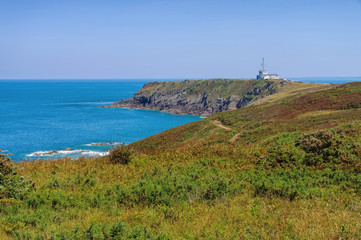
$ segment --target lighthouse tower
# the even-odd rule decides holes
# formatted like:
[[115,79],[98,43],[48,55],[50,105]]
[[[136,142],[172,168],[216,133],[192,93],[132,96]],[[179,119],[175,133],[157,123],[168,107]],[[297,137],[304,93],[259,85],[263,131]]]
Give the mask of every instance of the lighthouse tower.
[[283,79],[281,78],[280,78],[278,74],[269,74],[267,70],[265,70],[265,65],[264,58],[262,58],[261,70],[260,68],[259,73],[257,76],[257,79]]

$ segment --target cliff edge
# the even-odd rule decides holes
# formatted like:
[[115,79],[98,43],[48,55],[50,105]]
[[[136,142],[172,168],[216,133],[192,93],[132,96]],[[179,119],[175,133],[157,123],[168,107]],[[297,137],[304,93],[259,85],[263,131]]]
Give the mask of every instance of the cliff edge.
[[157,110],[178,114],[188,114],[193,115],[208,116],[218,112],[238,109],[246,106],[254,101],[276,93],[284,86],[290,83],[290,81],[284,80],[273,80],[251,79],[247,80],[233,79],[212,79],[208,80],[189,80],[179,81],[157,82],[150,82],[146,84],[131,98],[116,102],[111,105],[106,107],[112,108],[116,107],[125,108],[131,108]]

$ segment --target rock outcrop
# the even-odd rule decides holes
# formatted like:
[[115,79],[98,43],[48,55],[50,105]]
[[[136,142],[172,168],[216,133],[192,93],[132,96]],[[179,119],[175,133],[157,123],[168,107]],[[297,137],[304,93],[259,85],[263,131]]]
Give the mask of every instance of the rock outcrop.
[[208,80],[189,80],[179,81],[157,82],[150,82],[144,85],[143,88],[134,94],[133,98],[129,98],[105,107],[114,108],[114,107],[156,110],[178,114],[188,114],[193,115],[208,116],[221,111],[233,110],[244,107],[253,101],[275,93],[284,85],[289,82],[285,80],[265,80],[257,79],[244,80],[222,79],[212,79]]

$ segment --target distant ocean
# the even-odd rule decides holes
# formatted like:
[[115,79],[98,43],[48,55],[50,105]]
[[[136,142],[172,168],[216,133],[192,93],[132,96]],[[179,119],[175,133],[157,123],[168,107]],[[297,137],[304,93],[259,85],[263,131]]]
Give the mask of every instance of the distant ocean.
[[361,82],[361,77],[293,77],[295,78],[293,78],[291,77],[286,79],[292,80],[304,82],[317,83],[338,84],[339,84],[351,82]]
[[[121,143],[128,144],[174,127],[191,122],[199,120],[199,116],[177,115],[156,111],[123,109],[117,108],[108,109],[100,107],[127,98],[132,97],[146,82],[155,80],[149,79],[140,80],[25,80],[0,80],[0,149],[5,153],[12,153],[11,158],[16,161],[24,159],[43,159],[69,156],[75,158],[82,156],[101,156],[106,154],[106,150],[112,147],[111,143],[116,144]],[[296,81],[339,84],[348,82],[361,81],[361,77],[357,78],[288,78]],[[109,143],[98,147],[97,143]],[[62,151],[70,147],[72,150]]]
[[[106,150],[112,147],[112,145],[95,146],[94,143],[130,143],[180,125],[199,120],[199,116],[177,115],[155,111],[122,109],[118,108],[101,108],[102,105],[108,105],[123,98],[132,97],[149,79],[134,81],[114,81],[104,80],[84,81],[54,80],[50,81],[22,80],[0,80],[0,148],[3,152],[12,154],[11,159],[18,161],[23,159],[54,158],[68,156],[75,158],[82,156],[99,156],[104,155]],[[52,154],[45,154],[50,151],[60,151]],[[61,151],[70,147],[72,151]]]

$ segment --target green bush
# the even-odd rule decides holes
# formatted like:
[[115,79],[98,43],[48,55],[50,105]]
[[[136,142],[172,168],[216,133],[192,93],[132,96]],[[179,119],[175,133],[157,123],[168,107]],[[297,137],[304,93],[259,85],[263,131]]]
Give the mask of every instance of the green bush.
[[266,141],[267,149],[266,155],[263,159],[259,159],[258,164],[266,168],[284,167],[292,167],[298,164],[303,158],[304,152],[300,149],[295,146],[295,142],[299,135],[300,134],[294,133],[285,132],[277,135],[273,137]]
[[115,240],[119,240],[124,239],[124,237],[129,230],[129,227],[124,223],[120,221],[114,224],[113,225],[110,231],[110,237]]
[[33,189],[33,184],[28,180],[18,175],[10,158],[5,154],[1,154],[0,150],[0,199],[23,199],[26,194]]
[[361,189],[361,175],[357,174],[356,175],[348,171],[327,169],[314,171],[315,170],[299,169],[289,169],[277,168],[271,171],[255,169],[243,172],[241,174],[239,178],[243,179],[250,183],[253,188],[255,196],[268,197],[279,197],[292,201],[298,198],[309,198],[320,197],[331,194],[339,194],[342,192],[347,191],[360,193]]
[[304,164],[308,166],[335,166],[338,164],[345,164],[351,166],[356,164],[361,161],[359,161],[359,157],[357,152],[360,150],[360,144],[353,138],[344,133],[345,130],[341,129],[332,129],[328,130],[322,130],[302,135],[296,142],[296,146],[306,152],[304,160]]
[[115,164],[127,164],[131,161],[133,152],[126,146],[122,145],[120,146],[118,146],[110,150],[110,153],[108,157],[110,163]]
[[164,171],[157,173],[157,176],[148,173],[131,185],[122,187],[118,186],[110,191],[117,193],[116,194],[118,203],[130,206],[133,206],[138,204],[151,206],[162,205],[171,206],[183,202],[188,202],[188,203],[204,201],[211,203],[218,199],[219,199],[228,195],[232,195],[236,192],[242,190],[242,182],[235,182],[233,179],[218,171],[210,171],[198,164],[197,165],[189,166],[187,170],[181,173]]
[[266,168],[266,169],[278,167],[289,168],[297,168],[301,166],[322,168],[343,169],[354,169],[354,171],[359,172],[361,168],[360,154],[361,152],[361,145],[356,135],[355,137],[353,133],[350,133],[350,129],[336,128],[337,129],[320,130],[309,133],[302,134],[285,132],[277,135],[265,141],[266,149],[266,155],[258,159],[258,166]]

